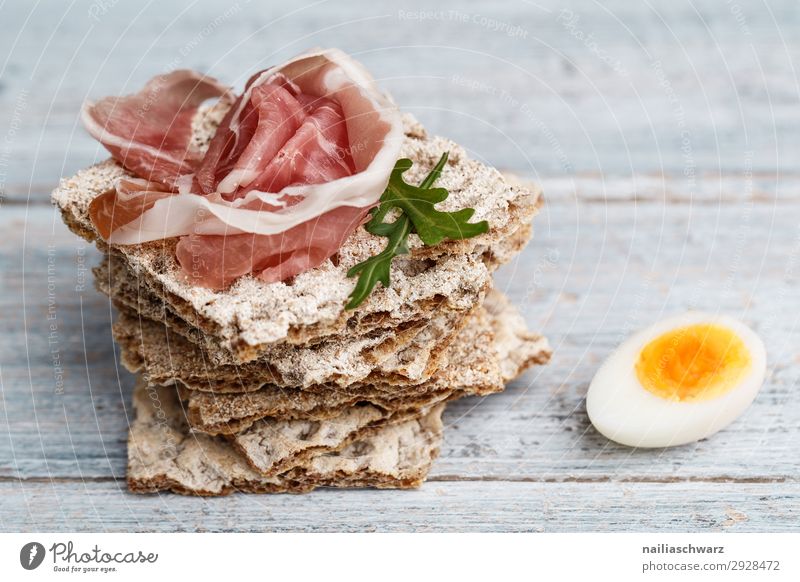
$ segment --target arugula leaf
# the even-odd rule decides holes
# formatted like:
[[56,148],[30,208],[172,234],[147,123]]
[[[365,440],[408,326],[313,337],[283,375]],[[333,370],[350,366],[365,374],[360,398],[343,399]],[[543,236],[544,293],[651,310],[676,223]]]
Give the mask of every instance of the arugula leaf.
[[[447,162],[449,153],[445,152],[432,170],[418,186],[407,184],[401,175],[412,167],[412,161],[406,158],[398,160],[392,172],[386,189],[381,197],[379,206],[372,210],[372,217],[365,227],[368,232],[388,238],[387,244],[382,252],[352,267],[347,273],[347,277],[360,276],[345,309],[353,309],[362,303],[370,294],[379,281],[385,287],[389,287],[391,262],[394,257],[409,252],[407,245],[408,235],[416,231],[425,245],[431,246],[439,243],[446,238],[455,239],[471,238],[488,231],[488,224],[485,220],[474,224],[467,221],[474,215],[474,209],[468,208],[453,212],[442,212],[435,209],[434,205],[446,199],[449,194],[445,188],[431,188]],[[383,222],[387,215],[394,207],[402,211],[399,217],[391,223]]]
[[453,212],[442,212],[435,209],[434,205],[445,200],[449,194],[445,188],[429,188],[439,175],[449,156],[446,152],[420,186],[414,186],[406,183],[401,175],[412,167],[412,161],[404,158],[397,162],[392,172],[388,186],[381,198],[380,206],[367,227],[370,232],[369,226],[381,223],[387,212],[394,207],[400,208],[411,220],[417,233],[425,245],[432,246],[438,244],[446,238],[453,239],[467,239],[488,231],[488,222],[469,223],[468,221],[474,214],[474,209],[468,208]]
[[356,265],[347,272],[347,277],[360,276],[350,296],[346,309],[353,309],[362,303],[371,293],[378,282],[382,283],[385,288],[390,286],[390,268],[392,259],[396,256],[408,253],[407,238],[412,230],[412,224],[407,216],[403,215],[391,224],[382,224],[378,226],[390,228],[380,229],[385,232],[372,232],[388,237],[387,245],[383,251]]

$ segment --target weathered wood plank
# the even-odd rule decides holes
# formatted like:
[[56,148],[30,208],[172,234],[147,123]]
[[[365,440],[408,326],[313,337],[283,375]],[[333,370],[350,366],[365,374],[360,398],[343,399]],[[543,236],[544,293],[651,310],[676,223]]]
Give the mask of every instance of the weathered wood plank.
[[[761,6],[686,0],[644,6],[620,0],[571,6],[565,13],[560,2],[440,2],[434,10],[422,0],[388,8],[375,2],[281,4],[194,2],[187,11],[180,5],[47,1],[2,4],[0,21],[9,33],[0,35],[0,214],[0,476],[0,530],[50,529],[307,531],[507,530],[516,531],[796,531],[800,509],[800,410],[794,403],[800,377],[798,279],[800,203],[798,81],[791,73],[800,47],[787,31],[798,28],[800,14],[791,0]],[[213,500],[128,496],[123,485],[131,376],[117,366],[109,328],[112,315],[107,301],[93,291],[87,270],[96,260],[96,251],[69,233],[45,203],[56,180],[106,155],[78,126],[77,113],[84,98],[134,90],[155,73],[178,67],[197,68],[239,85],[251,72],[314,45],[341,46],[363,60],[403,107],[419,116],[431,131],[453,137],[476,157],[537,178],[549,196],[532,245],[498,276],[498,283],[524,311],[532,328],[545,330],[557,350],[552,364],[528,374],[501,395],[458,402],[448,408],[445,444],[427,485],[417,492],[321,492],[310,497],[234,497]],[[691,308],[726,312],[750,322],[768,343],[769,376],[760,396],[743,418],[713,439],[666,451],[632,451],[609,443],[589,426],[583,403],[586,388],[599,363],[627,334],[663,315]]]
[[197,499],[170,495],[136,496],[126,493],[123,483],[90,481],[70,483],[52,482],[0,482],[0,505],[14,510],[0,513],[0,529],[11,531],[274,531],[354,532],[369,531],[532,531],[583,532],[591,531],[736,532],[797,532],[800,521],[800,484],[736,484],[566,483],[428,482],[418,491],[319,491],[311,496],[278,495],[274,496],[233,495],[226,498]]
[[364,0],[344,3],[295,3],[290,7],[272,3],[242,2],[224,5],[205,0],[190,5],[78,2],[68,4],[47,0],[36,3],[4,3],[0,17],[9,32],[0,36],[0,136],[5,136],[3,190],[16,200],[42,199],[58,179],[106,155],[80,128],[76,115],[84,98],[133,91],[156,72],[178,67],[199,68],[239,86],[253,71],[311,46],[340,46],[362,59],[404,108],[418,115],[433,132],[450,136],[489,163],[547,177],[580,174],[639,176],[651,172],[672,174],[720,172],[736,176],[750,170],[776,176],[797,171],[793,161],[799,157],[797,99],[800,88],[791,72],[799,50],[787,32],[798,26],[798,13],[792,0],[776,1],[765,8],[714,1],[637,4],[621,0],[564,7],[562,2],[481,2],[467,6],[456,0],[439,1],[435,8],[423,0],[410,0],[394,7]]
[[[496,282],[524,311],[532,328],[545,330],[556,350],[552,364],[529,373],[502,395],[456,403],[448,409],[445,445],[431,476],[440,479],[481,478],[549,481],[605,479],[659,481],[702,480],[796,481],[800,472],[800,459],[795,446],[800,436],[800,409],[793,404],[798,381],[798,308],[796,295],[798,240],[798,204],[743,207],[677,204],[610,205],[581,203],[548,206],[538,219],[536,238],[516,262],[501,271]],[[0,299],[5,314],[0,325],[0,361],[4,414],[0,414],[0,426],[8,436],[0,440],[0,476],[92,478],[124,474],[124,445],[131,377],[116,364],[107,301],[90,287],[76,291],[82,260],[91,265],[96,252],[65,230],[49,208],[6,208],[0,216],[0,226],[10,239],[0,250],[0,269],[4,274]],[[768,344],[770,376],[758,400],[742,419],[718,437],[697,444],[664,451],[635,451],[613,445],[591,429],[582,404],[586,388],[600,362],[627,334],[665,314],[690,308],[724,311],[752,323]],[[57,394],[48,324],[48,248],[53,248],[52,295],[56,299],[57,345],[64,376],[64,394]]]
[[[599,176],[594,173],[585,173],[558,176],[540,175],[536,181],[543,189],[549,205],[570,205],[576,202],[619,204],[624,203],[652,203],[725,205],[794,203],[800,201],[800,174],[784,174],[779,176],[767,173],[757,174],[743,170],[739,173],[727,173],[723,174],[711,172],[699,179],[689,179],[663,174],[646,174],[634,176]],[[9,186],[4,204],[8,206],[48,205],[51,189],[55,184],[18,187]],[[517,176],[517,171],[509,170],[507,174]]]

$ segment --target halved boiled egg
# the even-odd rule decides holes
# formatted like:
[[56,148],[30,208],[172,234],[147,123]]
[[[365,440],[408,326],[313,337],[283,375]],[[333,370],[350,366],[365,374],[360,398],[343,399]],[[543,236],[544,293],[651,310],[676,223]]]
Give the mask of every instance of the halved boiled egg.
[[766,355],[763,342],[752,329],[730,317],[691,312],[686,314],[665,319],[630,337],[605,361],[590,384],[587,397],[587,411],[591,421],[598,431],[611,440],[633,447],[664,447],[686,444],[712,435],[725,427],[741,415],[754,399],[764,380],[766,369]]

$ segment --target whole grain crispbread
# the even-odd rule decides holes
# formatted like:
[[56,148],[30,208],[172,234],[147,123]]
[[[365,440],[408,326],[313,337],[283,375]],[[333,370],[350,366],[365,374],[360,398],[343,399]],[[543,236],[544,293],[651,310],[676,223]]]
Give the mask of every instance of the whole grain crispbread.
[[[412,117],[405,116],[406,137],[401,154],[414,160],[414,167],[406,173],[408,181],[420,180],[446,150],[451,157],[437,184],[450,190],[450,196],[439,206],[443,210],[475,207],[474,220],[489,220],[490,232],[472,239],[446,242],[434,247],[424,247],[414,234],[409,243],[412,255],[393,261],[391,288],[378,288],[357,310],[345,311],[344,306],[355,281],[345,275],[350,267],[379,251],[384,241],[360,228],[343,244],[335,259],[295,277],[292,281],[267,284],[251,277],[243,277],[225,291],[214,291],[189,284],[184,280],[174,254],[175,239],[136,245],[115,247],[112,251],[124,257],[127,268],[189,324],[216,338],[238,363],[254,360],[273,343],[307,344],[325,336],[346,334],[355,325],[370,323],[387,328],[413,318],[422,304],[436,299],[455,309],[469,310],[475,304],[475,295],[460,293],[468,282],[474,287],[486,287],[491,269],[511,254],[492,250],[502,241],[513,240],[515,234],[533,217],[540,202],[540,192],[510,186],[496,170],[468,158],[460,146],[444,138],[430,137]],[[90,241],[99,239],[87,215],[90,200],[110,188],[126,171],[110,159],[62,181],[52,196],[69,228]],[[196,140],[203,144],[213,132],[220,108],[212,108],[196,126]],[[422,273],[417,272],[424,257],[431,262]],[[101,250],[111,251],[104,242],[97,240]]]
[[502,322],[494,324],[494,345],[497,352],[502,376],[507,381],[516,377],[523,371],[534,365],[543,365],[548,363],[552,355],[552,350],[546,338],[538,333],[529,331],[525,319],[516,307],[508,300],[507,296],[495,289],[490,292],[483,304],[489,316],[493,322]]
[[[107,256],[99,266],[94,269],[96,288],[109,296],[118,307],[126,307],[156,321],[164,321],[168,326],[188,339],[202,346],[210,361],[216,365],[245,363],[256,359],[269,360],[275,350],[282,351],[286,346],[305,345],[328,341],[349,341],[356,337],[379,332],[393,332],[423,324],[434,312],[442,310],[467,312],[479,303],[490,283],[491,274],[482,262],[467,256],[457,257],[431,265],[427,263],[407,264],[407,282],[409,286],[415,281],[430,289],[431,293],[400,307],[392,313],[373,313],[351,318],[338,334],[327,334],[310,339],[306,344],[282,342],[261,346],[257,354],[252,353],[246,358],[242,358],[243,351],[231,352],[230,347],[195,313],[187,312],[176,302],[162,299],[146,282],[146,276],[133,274],[125,265],[125,261],[112,254]],[[452,280],[460,278],[460,287],[455,289],[447,285]],[[437,288],[442,292],[432,292]]]
[[310,420],[281,420],[270,418],[262,419],[243,432],[229,436],[229,440],[250,465],[258,472],[268,477],[278,475],[310,461],[313,457],[338,452],[355,442],[377,435],[388,427],[426,416],[439,404],[434,403],[430,407],[391,413],[372,405],[360,405],[347,408],[339,415],[324,421]]
[[[432,352],[435,339],[420,330],[421,326],[371,334],[348,342],[328,341],[306,347],[283,346],[283,350],[273,349],[270,358],[239,365],[214,365],[200,348],[161,324],[147,319],[121,308],[120,314],[113,326],[114,337],[122,351],[121,362],[132,372],[141,372],[148,382],[154,384],[168,384],[178,381],[185,388],[215,393],[252,392],[266,384],[277,387],[304,389],[317,383],[332,387],[346,386],[373,378],[381,378],[388,382],[407,383],[417,381],[425,372],[429,377],[428,367],[421,368],[421,363],[433,361]],[[443,345],[456,331],[461,314],[444,313],[427,326],[435,326]],[[398,361],[398,347],[407,356]]]
[[[204,354],[203,360],[216,366],[240,363],[228,350],[221,346],[217,337],[212,334],[205,333],[201,327],[196,327],[176,313],[174,308],[151,291],[143,281],[129,270],[123,257],[111,253],[105,256],[98,266],[93,269],[96,288],[111,298],[114,304],[122,310],[136,311],[145,318],[165,323],[169,328],[202,347]],[[435,297],[421,302],[412,310],[405,310],[407,314],[413,314],[413,319],[381,321],[373,317],[359,323],[353,323],[347,328],[345,342],[370,333],[373,337],[381,330],[394,336],[392,342],[387,342],[386,349],[400,350],[413,336],[413,329],[426,325],[433,314],[443,311],[457,312],[454,308],[440,298]],[[511,238],[498,242],[484,258],[491,263],[498,256],[508,260],[528,243],[531,235],[530,225],[525,224]],[[477,304],[484,290],[476,285],[483,282],[474,278],[460,292],[465,297],[458,304]],[[261,362],[268,362],[275,350],[266,347],[257,359]],[[340,336],[329,336],[321,341],[334,341]],[[285,344],[279,343],[275,345],[279,353]],[[387,329],[385,323],[391,324]]]
[[[444,401],[462,395],[467,384],[488,387],[487,378],[498,377],[505,383],[533,363],[545,363],[551,355],[545,339],[526,331],[523,319],[500,293],[493,291],[464,334],[473,336],[472,341],[455,340],[447,351],[440,375],[449,388],[438,393],[428,393],[414,407],[392,411],[373,405],[346,405],[333,415],[330,408],[319,418],[288,419],[261,418],[239,428],[239,432],[225,438],[192,431],[176,391],[168,386],[148,386],[141,380],[133,396],[137,417],[130,431],[128,481],[133,492],[151,492],[165,490],[194,495],[221,495],[237,490],[252,492],[306,492],[320,486],[397,488],[416,487],[423,481],[438,450],[442,427],[440,419]],[[476,357],[475,350],[492,345],[496,359]]]
[[[185,402],[187,418],[193,430],[213,435],[231,435],[247,430],[260,420],[266,418],[276,418],[286,420],[326,421],[339,416],[346,410],[358,405],[371,404],[389,413],[414,413],[435,403],[450,400],[457,392],[450,388],[431,389],[425,392],[405,395],[390,393],[378,386],[371,389],[361,389],[361,394],[353,394],[347,389],[336,389],[326,394],[318,392],[307,393],[283,389],[240,395],[234,394],[208,395],[210,393],[191,393],[179,388],[178,393]],[[496,385],[489,390],[500,391]],[[458,397],[466,394],[457,393]]]
[[137,313],[121,302],[119,316],[113,327],[115,339],[122,349],[122,362],[131,372],[141,372],[149,383],[164,384],[179,381],[185,388],[218,393],[255,391],[265,384],[302,389],[314,384],[345,386],[358,382],[379,382],[395,384],[418,383],[428,378],[435,370],[441,353],[464,324],[467,315],[447,309],[438,310],[426,324],[404,325],[397,329],[370,333],[363,337],[353,337],[348,341],[328,340],[306,347],[278,344],[258,360],[238,365],[218,365],[210,359],[204,350],[176,332],[168,325],[147,318],[148,311]]
[[322,420],[338,415],[345,409],[359,403],[369,403],[391,412],[414,410],[442,400],[474,394],[483,395],[501,391],[506,383],[532,365],[547,363],[551,353],[547,340],[539,335],[528,332],[520,315],[500,293],[492,292],[487,298],[485,305],[471,315],[463,329],[444,352],[437,372],[429,379],[418,384],[400,386],[378,382],[369,384],[359,383],[345,387],[315,385],[303,390],[297,390],[268,386],[254,392],[221,394],[184,390],[181,395],[186,399],[189,421],[196,430],[213,434],[232,434],[246,429],[262,418]]
[[442,431],[441,414],[445,405],[438,405],[422,416],[386,425],[352,441],[339,450],[306,457],[301,454],[291,469],[277,476],[267,476],[256,470],[228,439],[192,432],[186,422],[180,402],[174,388],[150,386],[141,381],[135,389],[133,398],[136,417],[129,431],[127,480],[130,491],[138,493],[149,493],[167,490],[182,494],[208,496],[223,495],[236,491],[263,493],[289,492],[302,493],[321,487],[414,488],[422,483],[439,448]]

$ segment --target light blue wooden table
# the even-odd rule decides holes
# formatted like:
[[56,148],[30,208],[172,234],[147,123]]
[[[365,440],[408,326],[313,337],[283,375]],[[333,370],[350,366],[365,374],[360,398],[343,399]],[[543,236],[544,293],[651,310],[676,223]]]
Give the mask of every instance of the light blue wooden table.
[[[800,258],[800,80],[800,12],[795,1],[550,2],[371,2],[261,3],[74,2],[13,0],[0,3],[0,421],[0,530],[240,530],[787,531],[800,529],[800,338],[798,333]],[[443,450],[425,487],[413,492],[323,491],[305,496],[234,496],[218,499],[129,495],[124,480],[132,377],[118,365],[110,333],[111,305],[93,290],[87,269],[97,262],[97,252],[67,231],[47,200],[59,178],[106,156],[81,129],[76,115],[84,98],[136,90],[151,75],[175,67],[197,68],[239,86],[252,72],[314,45],[342,47],[364,61],[403,108],[416,114],[432,131],[453,137],[479,159],[541,182],[548,197],[531,246],[498,276],[498,283],[522,308],[532,328],[545,330],[556,350],[551,365],[528,373],[500,396],[462,401],[448,407]],[[738,422],[708,441],[670,450],[636,451],[613,445],[597,434],[587,421],[583,397],[601,360],[629,333],[665,315],[691,308],[726,312],[751,324],[768,343],[769,376],[758,400]]]

